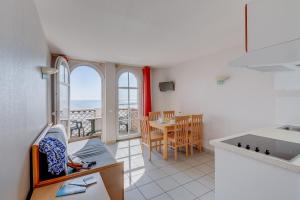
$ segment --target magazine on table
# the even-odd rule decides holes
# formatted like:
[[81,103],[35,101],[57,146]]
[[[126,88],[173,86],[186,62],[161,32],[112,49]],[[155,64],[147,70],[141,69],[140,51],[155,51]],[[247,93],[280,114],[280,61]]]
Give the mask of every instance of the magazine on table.
[[97,183],[97,179],[93,176],[84,176],[86,177],[81,177],[67,182],[63,184],[57,192],[56,195],[56,197],[58,197],[82,193],[86,192],[87,188],[91,185]]

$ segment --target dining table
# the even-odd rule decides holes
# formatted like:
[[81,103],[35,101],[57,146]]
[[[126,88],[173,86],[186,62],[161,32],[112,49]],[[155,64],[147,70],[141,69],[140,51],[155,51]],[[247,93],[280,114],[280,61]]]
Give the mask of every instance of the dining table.
[[176,125],[174,120],[171,120],[167,122],[151,121],[149,121],[149,123],[150,127],[161,130],[163,133],[163,159],[166,160],[168,159],[168,133],[174,131]]

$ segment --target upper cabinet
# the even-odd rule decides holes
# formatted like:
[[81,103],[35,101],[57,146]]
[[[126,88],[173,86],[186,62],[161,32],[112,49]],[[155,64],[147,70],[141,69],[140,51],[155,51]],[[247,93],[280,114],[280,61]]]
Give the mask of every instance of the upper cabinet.
[[246,6],[245,14],[246,22],[246,50],[251,51],[260,49],[274,45],[286,42],[300,38],[300,0],[253,0],[248,2]]

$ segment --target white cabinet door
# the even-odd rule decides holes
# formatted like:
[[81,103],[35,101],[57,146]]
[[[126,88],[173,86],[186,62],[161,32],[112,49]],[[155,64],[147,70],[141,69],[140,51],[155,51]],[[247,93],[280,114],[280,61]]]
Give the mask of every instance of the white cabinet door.
[[300,0],[253,0],[248,3],[248,50],[250,51],[266,47],[300,38]]

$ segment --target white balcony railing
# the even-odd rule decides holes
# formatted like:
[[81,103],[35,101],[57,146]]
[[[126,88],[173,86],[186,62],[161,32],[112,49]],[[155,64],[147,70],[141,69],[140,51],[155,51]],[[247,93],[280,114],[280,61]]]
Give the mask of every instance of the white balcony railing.
[[102,132],[102,120],[101,109],[78,109],[76,110],[71,110],[70,113],[70,117],[71,137],[81,137],[93,135],[93,134]]

